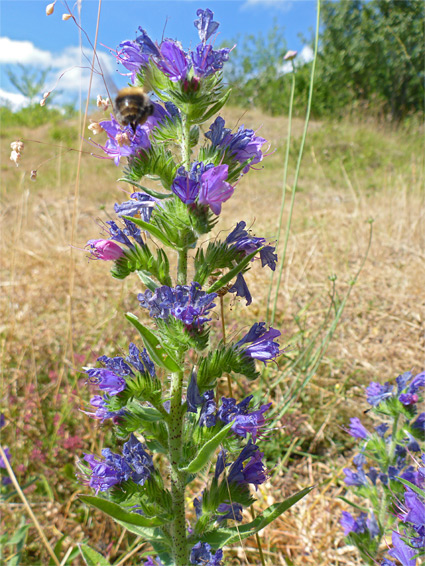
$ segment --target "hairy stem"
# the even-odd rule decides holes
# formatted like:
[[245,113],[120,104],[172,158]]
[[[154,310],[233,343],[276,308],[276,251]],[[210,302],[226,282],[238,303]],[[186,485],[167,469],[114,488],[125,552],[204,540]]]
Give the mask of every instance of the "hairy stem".
[[190,165],[190,145],[189,141],[190,135],[190,126],[189,121],[186,114],[182,114],[182,132],[181,147],[182,161],[185,168],[188,172]]
[[182,396],[183,382],[183,371],[172,374],[170,411],[168,420],[169,438],[169,450],[171,485],[171,491],[173,506],[173,513],[174,517],[172,531],[174,562],[175,566],[185,566],[189,563],[186,539],[185,508],[184,491],[185,493],[185,474],[181,473],[178,468],[180,463],[183,431]]

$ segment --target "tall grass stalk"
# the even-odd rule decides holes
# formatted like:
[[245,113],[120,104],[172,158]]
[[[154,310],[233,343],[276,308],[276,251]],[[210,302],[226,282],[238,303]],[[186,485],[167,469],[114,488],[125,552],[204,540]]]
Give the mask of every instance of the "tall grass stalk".
[[[284,209],[286,197],[287,175],[289,159],[290,148],[292,129],[292,123],[293,105],[295,89],[295,68],[292,61],[292,76],[290,100],[288,116],[288,128],[287,141],[285,155],[284,169],[283,173],[281,206],[280,210],[276,240],[276,248],[278,248],[281,233]],[[274,275],[275,271],[272,271],[270,277],[270,281],[267,299],[266,316],[267,323],[269,323],[271,293],[272,293]],[[283,256],[280,264],[278,281],[277,283],[275,300],[276,302],[277,292],[279,288],[283,269]]]
[[[306,115],[302,138],[296,166],[288,218],[285,234],[284,247],[281,257],[277,284],[276,287],[272,313],[269,323],[273,325],[275,319],[277,303],[281,278],[286,257],[286,253],[289,237],[295,200],[295,196],[297,191],[298,180],[304,149],[308,128],[311,110],[314,82],[315,71],[318,49],[320,18],[320,0],[317,0],[316,32],[315,36],[314,55],[311,70],[308,99]],[[287,149],[287,154],[285,162],[284,182],[283,189],[281,215],[279,223],[279,235],[280,233],[280,226],[282,221],[282,217],[286,188],[286,177],[289,143]],[[290,116],[292,116],[292,104],[290,110]]]
[[[291,372],[298,368],[304,362],[301,368],[301,373],[306,374],[301,384],[299,375],[293,380],[283,395],[279,412],[275,414],[273,422],[275,424],[280,420],[294,400],[307,385],[314,375],[321,361],[334,334],[353,288],[356,283],[368,257],[371,246],[373,233],[373,221],[369,220],[370,226],[369,237],[366,251],[362,261],[355,275],[349,283],[349,287],[342,301],[337,306],[337,301],[335,287],[335,280],[333,287],[333,294],[328,312],[322,325],[309,341],[307,345],[300,356],[296,357],[284,370],[274,383],[269,384],[269,389],[273,389]],[[328,320],[333,306],[336,310],[333,320],[329,328],[326,332],[319,345],[315,348],[318,337],[322,329]]]

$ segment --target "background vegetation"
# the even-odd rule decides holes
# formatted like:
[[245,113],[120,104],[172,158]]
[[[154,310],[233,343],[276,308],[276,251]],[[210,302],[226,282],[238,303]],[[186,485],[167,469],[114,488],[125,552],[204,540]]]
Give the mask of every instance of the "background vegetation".
[[[369,234],[368,218],[375,218],[372,248],[327,353],[309,385],[297,399],[264,446],[273,465],[269,482],[258,489],[259,507],[264,507],[306,485],[318,484],[312,493],[261,535],[268,564],[340,566],[362,564],[353,549],[345,544],[338,517],[346,505],[337,498],[346,492],[340,476],[351,456],[352,439],[341,430],[350,417],[363,415],[363,387],[373,380],[384,382],[409,369],[422,370],[424,355],[424,190],[425,175],[421,120],[420,83],[411,80],[412,65],[423,46],[412,14],[420,15],[419,3],[374,1],[326,3],[323,15],[331,23],[322,29],[322,47],[333,53],[334,63],[321,52],[314,106],[315,119],[310,123],[275,323],[293,349],[308,340],[326,317],[331,289],[330,276],[336,274],[337,305],[364,257]],[[78,456],[113,444],[108,424],[101,427],[83,413],[93,392],[81,372],[81,366],[93,364],[99,355],[116,355],[135,335],[120,313],[137,310],[138,283],[133,277],[122,282],[109,278],[107,265],[101,261],[88,264],[85,251],[75,248],[70,258],[72,234],[77,234],[75,245],[82,249],[88,239],[99,237],[98,222],[113,217],[113,203],[125,200],[128,186],[115,183],[121,169],[89,155],[94,148],[85,142],[80,175],[80,188],[76,188],[77,149],[80,138],[80,121],[66,111],[32,106],[16,112],[1,108],[1,230],[0,259],[2,271],[0,350],[2,411],[7,419],[0,441],[11,449],[11,463],[28,500],[52,546],[62,546],[61,556],[74,543],[85,541],[121,566],[141,563],[132,551],[150,551],[138,539],[125,533],[105,516],[88,510],[77,498],[85,489],[76,476]],[[244,218],[255,233],[275,239],[288,121],[284,114],[289,96],[289,75],[276,76],[276,65],[287,51],[277,27],[263,44],[265,53],[255,49],[252,37],[243,39],[229,75],[235,107],[223,113],[230,127],[251,124],[270,142],[271,153],[261,164],[261,171],[238,184],[235,196],[224,205],[217,231],[229,229]],[[9,486],[3,486],[0,506],[2,545],[1,564],[48,565],[48,555],[20,500]],[[372,17],[380,17],[393,34],[380,27],[376,33],[377,47],[392,46],[393,60],[404,72],[393,79],[376,54],[375,72],[387,73],[388,98],[384,98],[384,81],[362,81],[372,71],[372,45],[365,57],[357,27],[371,25]],[[268,280],[260,270],[252,269],[247,280],[254,299],[251,309],[227,296],[232,305],[227,334],[265,316]],[[249,540],[229,553],[229,565],[257,564],[256,540]],[[309,63],[296,68],[296,107],[299,115],[304,112]],[[294,119],[287,185],[291,187],[303,124],[302,119]],[[25,145],[20,168],[7,160],[11,140],[23,137]],[[294,377],[290,375],[273,392],[276,406]],[[343,58],[338,43],[345,19],[351,23],[345,26],[347,55]],[[266,380],[258,383],[258,400],[270,387]],[[407,52],[404,60],[399,40],[389,41],[396,31]],[[30,181],[30,170],[38,169],[37,182]],[[367,97],[360,84],[370,84]],[[364,69],[356,75],[354,61]],[[218,319],[214,334],[221,335]],[[352,118],[361,111],[362,121]]]
[[[360,0],[324,0],[321,7],[321,33],[312,110],[312,115],[317,118],[336,118],[352,113],[365,113],[396,122],[414,116],[419,120],[423,117],[425,44],[424,27],[425,5],[417,0],[371,0],[367,2]],[[291,67],[290,63],[283,64],[283,58],[288,48],[285,39],[285,30],[276,24],[266,37],[262,35],[235,38],[228,46],[236,45],[226,71],[228,80],[233,89],[233,100],[243,107],[256,107],[274,115],[287,113],[289,105],[291,82],[288,72]],[[304,115],[307,97],[311,63],[301,60],[294,62],[297,74],[295,109],[298,114]],[[305,42],[313,46],[313,38]]]

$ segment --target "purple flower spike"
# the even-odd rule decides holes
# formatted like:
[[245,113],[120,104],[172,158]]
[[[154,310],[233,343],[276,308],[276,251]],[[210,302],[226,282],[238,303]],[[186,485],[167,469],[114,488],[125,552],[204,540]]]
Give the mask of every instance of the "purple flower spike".
[[95,395],[90,400],[91,405],[96,408],[96,412],[82,411],[86,414],[92,418],[100,420],[102,424],[105,420],[112,419],[113,423],[116,424],[119,422],[120,417],[125,416],[125,410],[121,409],[118,411],[108,411],[107,404],[105,396]]
[[214,214],[220,215],[222,203],[228,200],[232,195],[235,189],[224,180],[228,177],[228,165],[219,165],[219,166],[211,168],[202,174],[201,179],[201,187],[198,199],[199,204],[209,205]]
[[160,49],[161,59],[159,60],[154,60],[157,66],[172,82],[176,82],[180,80],[184,80],[186,78],[189,66],[185,52],[180,48],[176,42],[170,40],[166,40],[161,45]]
[[98,239],[96,240],[89,240],[85,247],[90,247],[90,259],[108,261],[112,260],[116,260],[122,257],[124,253],[121,247],[111,240]]
[[342,516],[340,520],[340,523],[344,530],[344,535],[347,536],[352,532],[355,532],[353,533],[359,532],[359,526],[354,518],[349,512],[343,510],[342,515]]
[[347,432],[352,436],[355,438],[366,439],[369,437],[369,433],[365,427],[362,424],[359,418],[355,417],[354,417],[350,419],[350,427]]
[[107,369],[101,368],[97,368],[93,369],[87,369],[86,372],[89,375],[91,383],[96,383],[100,389],[110,395],[116,395],[125,389],[126,385],[125,379],[117,375],[111,371]]
[[205,44],[208,39],[216,32],[220,24],[217,22],[213,21],[213,12],[209,9],[201,10],[203,9],[198,9],[196,13],[199,18],[194,21],[194,25],[198,30],[199,36],[201,41]]
[[132,480],[139,485],[143,485],[149,479],[154,468],[151,456],[145,451],[143,446],[132,433],[129,440],[129,441],[124,444],[123,449],[123,456],[126,463],[133,470],[131,476]]
[[[246,355],[252,358],[263,361],[266,366],[268,361],[274,360],[280,353],[279,344],[273,340],[282,334],[277,330],[270,327],[268,331],[265,328],[265,322],[261,323],[255,323],[246,335],[246,336],[236,343],[235,347],[240,350]],[[245,345],[251,341],[251,345]]]

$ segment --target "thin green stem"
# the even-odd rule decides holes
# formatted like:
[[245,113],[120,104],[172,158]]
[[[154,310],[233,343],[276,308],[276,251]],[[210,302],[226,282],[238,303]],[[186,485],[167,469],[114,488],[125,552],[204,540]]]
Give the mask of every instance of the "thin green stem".
[[315,71],[317,57],[319,36],[320,14],[320,0],[317,0],[317,7],[316,30],[314,52],[314,56],[312,64],[310,80],[309,91],[306,115],[304,128],[296,167],[290,205],[288,220],[285,233],[284,247],[280,265],[279,277],[275,295],[272,314],[270,324],[273,324],[275,318],[278,295],[280,281],[286,256],[287,247],[291,225],[294,205],[297,188],[298,180],[303,154],[308,128],[311,109]]
[[175,566],[187,566],[188,562],[188,553],[186,537],[185,510],[185,474],[179,471],[179,465],[181,457],[182,438],[183,430],[182,396],[183,382],[183,371],[172,374],[171,389],[170,411],[168,420],[169,442],[169,450],[171,485],[171,492],[173,507],[173,513],[174,517],[172,531],[173,548],[174,562]]
[[[287,177],[289,158],[292,127],[293,104],[295,88],[295,69],[293,65],[291,90],[289,107],[288,118],[288,130],[287,139],[282,186],[282,195],[281,206],[279,216],[278,227],[276,239],[276,249],[278,249],[282,226],[283,214],[286,197],[286,193]],[[267,301],[266,320],[269,321],[270,307],[270,299],[273,285],[274,271],[271,272]],[[280,263],[278,283],[276,293],[277,294],[280,284],[281,277],[283,269],[283,263]]]

